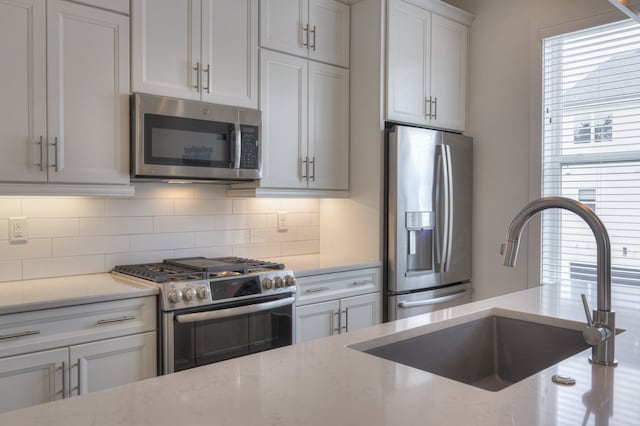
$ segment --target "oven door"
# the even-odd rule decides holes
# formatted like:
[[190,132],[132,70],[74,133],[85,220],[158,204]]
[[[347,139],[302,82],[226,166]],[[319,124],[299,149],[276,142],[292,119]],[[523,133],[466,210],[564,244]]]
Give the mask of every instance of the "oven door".
[[294,304],[295,298],[291,293],[282,295],[246,300],[210,307],[206,310],[182,310],[163,314],[163,373],[169,373],[292,344],[295,309]]

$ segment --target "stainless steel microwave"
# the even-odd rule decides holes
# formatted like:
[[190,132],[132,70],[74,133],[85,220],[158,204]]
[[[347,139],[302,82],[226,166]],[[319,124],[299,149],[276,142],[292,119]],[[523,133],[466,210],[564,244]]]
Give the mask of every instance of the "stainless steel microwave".
[[131,96],[132,131],[131,148],[131,170],[132,178],[142,180],[253,180],[261,178],[261,113],[257,110],[135,93]]

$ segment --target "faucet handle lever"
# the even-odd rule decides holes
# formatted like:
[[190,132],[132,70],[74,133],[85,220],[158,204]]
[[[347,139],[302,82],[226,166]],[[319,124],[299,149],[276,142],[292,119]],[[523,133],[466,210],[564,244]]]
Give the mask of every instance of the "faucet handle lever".
[[588,302],[584,293],[581,294],[581,295],[583,307],[585,312],[588,327],[593,327],[593,322],[590,309]]

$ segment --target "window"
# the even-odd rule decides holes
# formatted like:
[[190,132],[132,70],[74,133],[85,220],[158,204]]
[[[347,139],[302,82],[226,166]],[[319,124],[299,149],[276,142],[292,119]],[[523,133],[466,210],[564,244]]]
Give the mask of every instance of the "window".
[[[640,26],[631,20],[543,39],[543,111],[542,194],[564,196],[581,201],[597,213],[608,229],[612,247],[612,268],[616,283],[640,285]],[[542,283],[552,283],[565,280],[595,281],[595,241],[587,225],[573,213],[559,210],[547,210],[543,216],[541,255]]]

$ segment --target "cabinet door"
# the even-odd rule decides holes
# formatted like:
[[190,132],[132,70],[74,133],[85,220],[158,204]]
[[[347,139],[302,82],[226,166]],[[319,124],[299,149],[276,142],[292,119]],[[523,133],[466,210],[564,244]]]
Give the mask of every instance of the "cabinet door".
[[339,333],[339,301],[328,301],[330,302],[317,303],[296,308],[296,343],[300,343],[318,338],[330,336]]
[[308,34],[307,30],[308,20],[308,0],[261,0],[260,9],[260,46],[300,56],[306,57],[308,53],[307,45],[308,41]]
[[434,14],[432,18],[431,63],[431,88],[430,95],[438,100],[432,112],[432,124],[438,127],[463,131],[465,127],[467,63],[468,28],[463,25]]
[[345,67],[349,67],[349,52],[350,34],[349,30],[350,18],[350,6],[331,0],[309,0],[309,58]]
[[129,184],[129,83],[129,18],[123,15],[65,1],[50,0],[47,9],[47,61],[48,120],[49,154],[49,180],[55,182],[84,183]]
[[141,380],[156,376],[156,332],[145,333],[104,340],[71,347],[69,351],[70,363],[70,395],[75,396]]
[[380,301],[380,293],[373,293],[344,299],[340,300],[341,332],[353,331],[358,329],[372,326],[380,323],[381,312]]
[[46,135],[46,90],[45,3],[38,0],[0,0],[0,77],[0,142],[0,181],[46,181],[46,153],[42,144]]
[[307,157],[307,114],[308,60],[266,50],[261,50],[260,83],[260,107],[262,111],[262,154],[263,176],[260,186],[279,188],[307,188],[306,170],[302,161]]
[[203,80],[202,99],[209,102],[253,108],[258,107],[258,0],[204,0],[202,4],[202,52]]
[[309,188],[345,190],[349,189],[349,75],[348,70],[341,68],[310,61],[309,66],[309,147],[310,175]]
[[201,48],[201,0],[131,0],[132,15],[132,72],[131,79],[133,91],[189,99],[200,100],[200,94],[198,88],[199,74],[195,69],[200,60]]
[[431,13],[420,8],[400,0],[392,0],[389,4],[388,35],[387,53],[388,57],[387,108],[387,119],[397,121],[416,124],[428,124],[429,105],[427,104],[430,76],[430,41]]
[[0,359],[0,408],[0,412],[22,408],[63,398],[66,392],[64,379],[65,367],[68,357],[68,350],[64,348],[21,355]]

